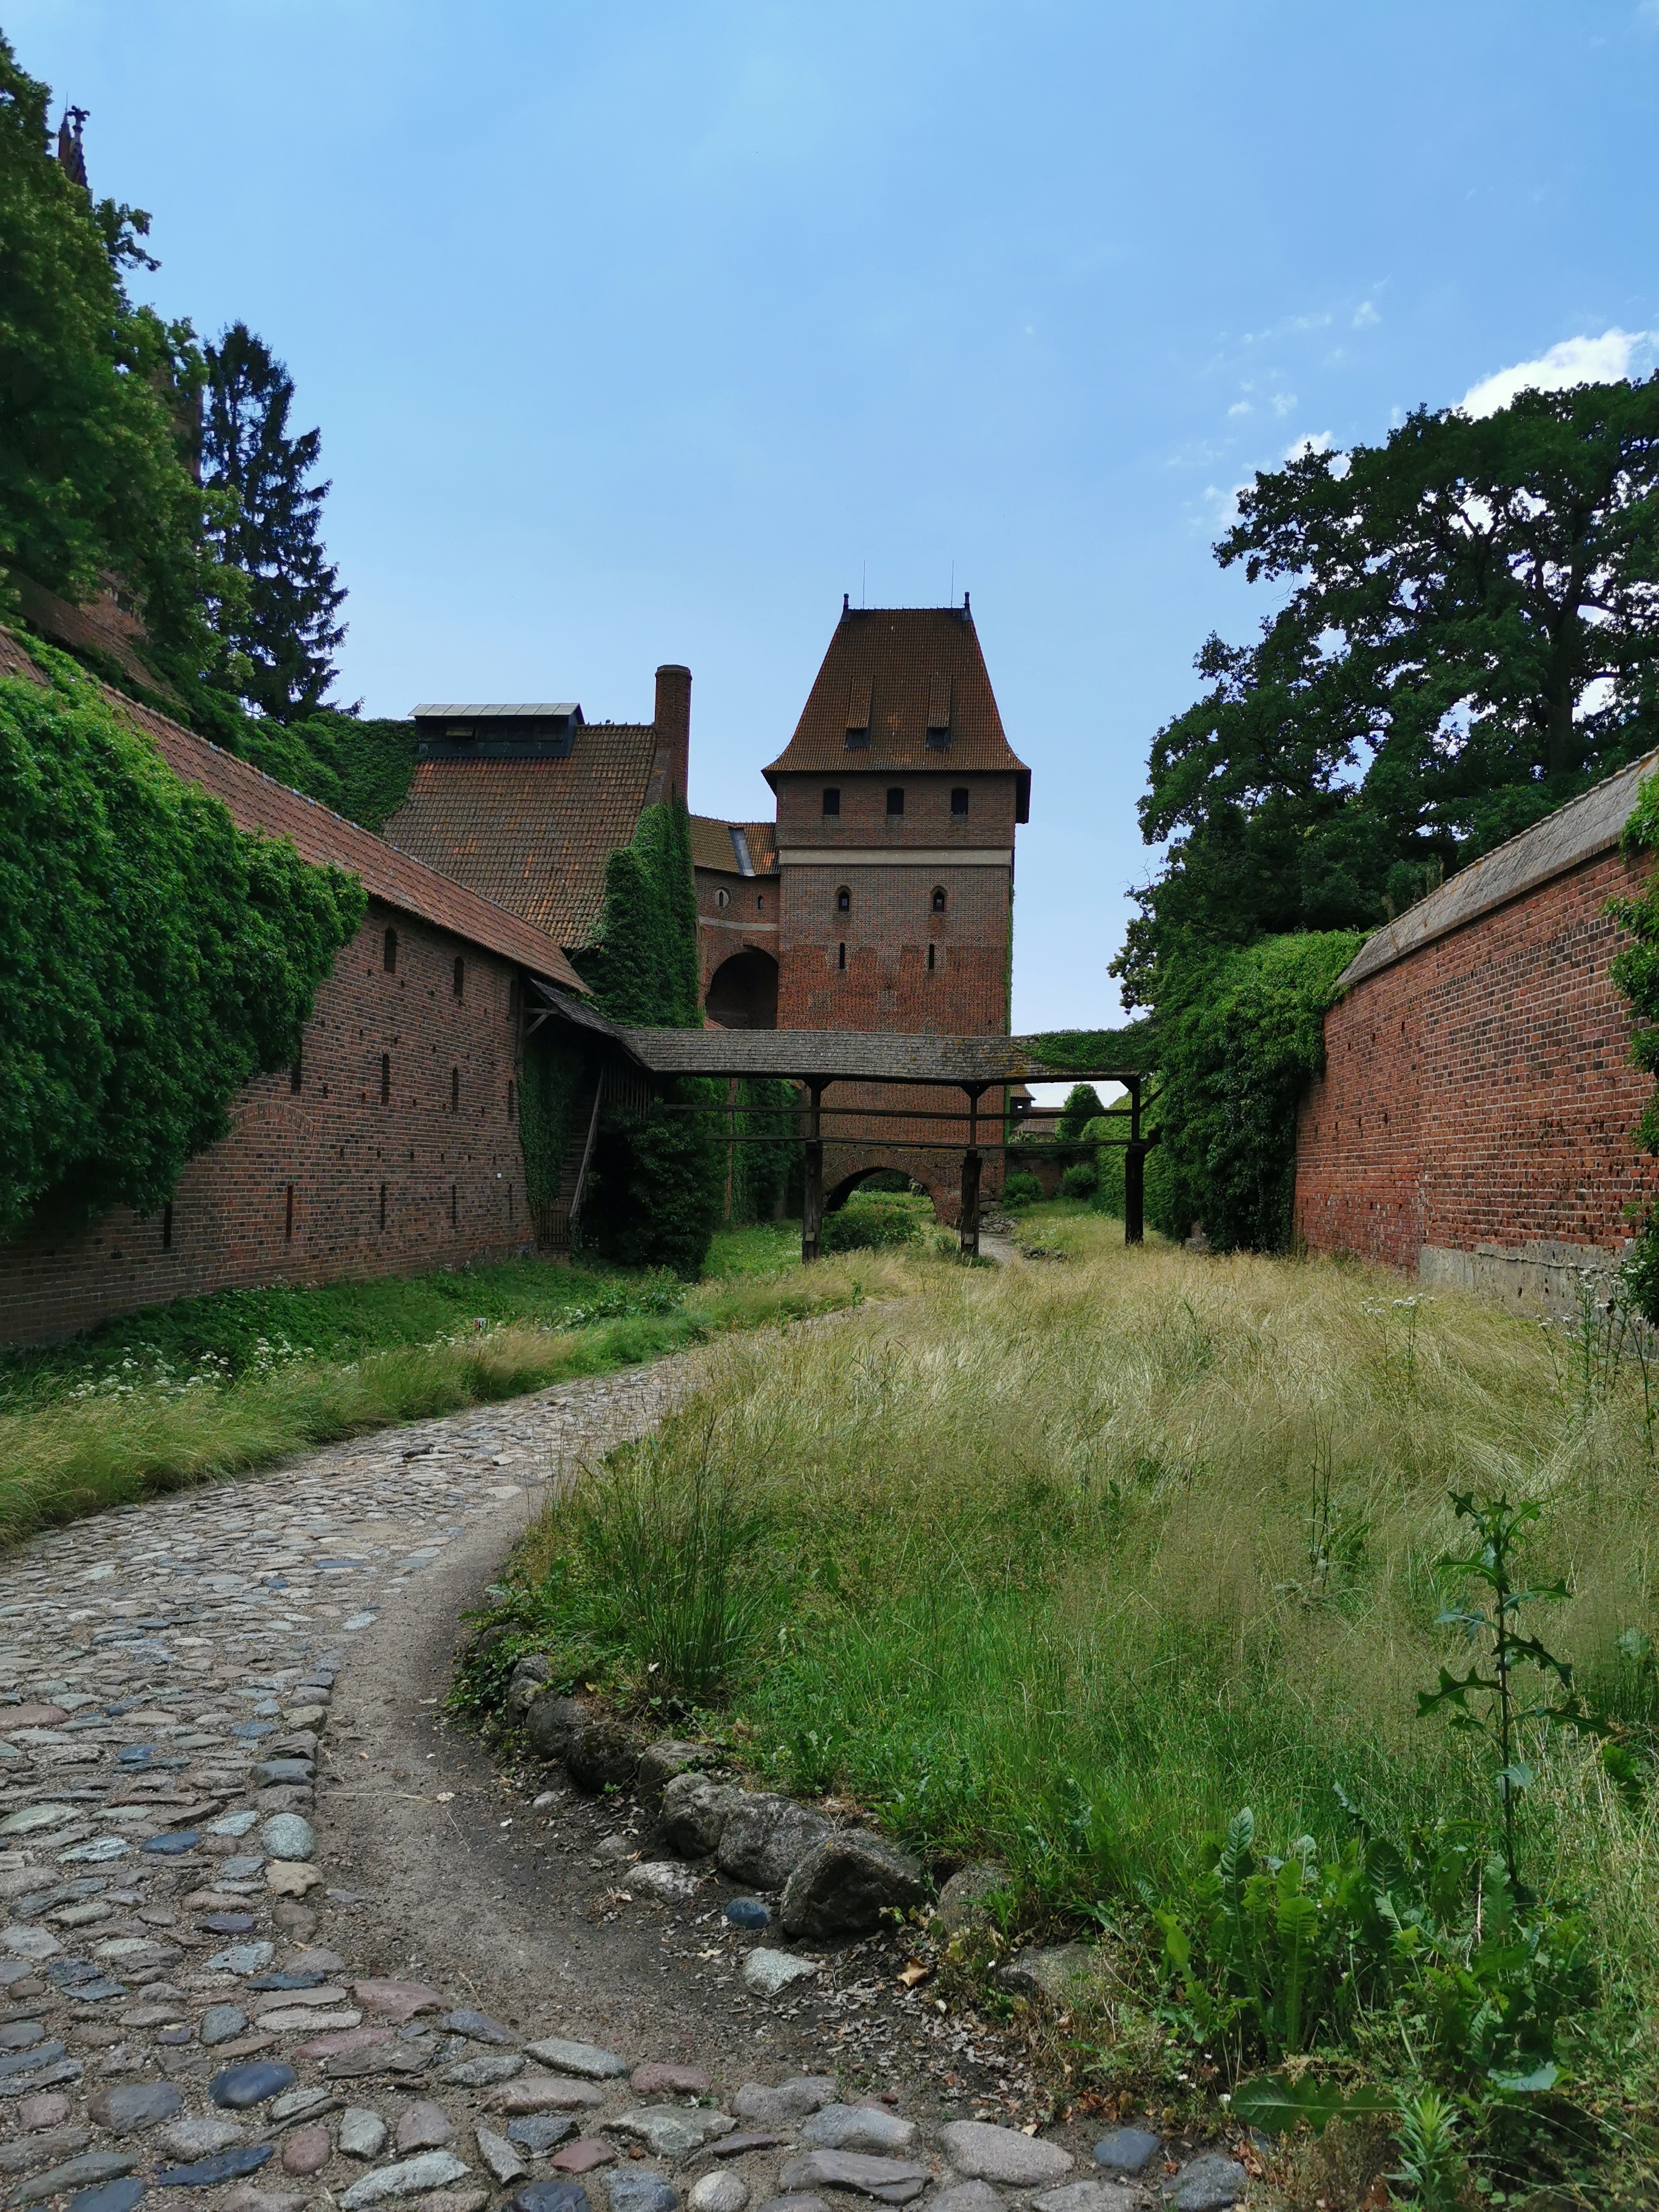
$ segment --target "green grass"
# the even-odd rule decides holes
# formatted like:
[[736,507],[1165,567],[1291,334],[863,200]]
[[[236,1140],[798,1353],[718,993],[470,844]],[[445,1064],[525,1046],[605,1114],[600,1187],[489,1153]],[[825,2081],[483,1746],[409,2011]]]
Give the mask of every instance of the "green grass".
[[902,1285],[899,1268],[866,1255],[807,1273],[799,1265],[799,1233],[769,1226],[722,1234],[703,1282],[687,1287],[659,1275],[528,1261],[369,1284],[220,1293],[130,1316],[66,1345],[9,1353],[0,1369],[0,1540],[173,1487],[276,1464],[315,1445],[650,1360],[718,1335],[833,1310]]
[[[1415,1695],[1460,1649],[1435,1622],[1448,1590],[1437,1562],[1457,1538],[1448,1492],[1505,1488],[1544,1507],[1528,1571],[1569,1579],[1575,1595],[1540,1624],[1588,1689],[1639,1729],[1656,1719],[1651,1679],[1635,1680],[1617,1642],[1626,1629],[1659,1630],[1659,1491],[1637,1374],[1557,1331],[1466,1299],[1414,1297],[1394,1278],[1355,1266],[1124,1249],[1120,1225],[1063,1205],[1022,1211],[1025,1226],[1069,1261],[1004,1271],[924,1270],[921,1295],[836,1331],[718,1348],[706,1394],[596,1478],[602,1492],[551,1506],[522,1547],[514,1572],[542,1642],[628,1702],[672,1691],[672,1650],[720,1646],[704,1617],[675,1629],[671,1602],[707,1606],[684,1571],[695,1534],[665,1515],[655,1556],[643,1499],[700,1497],[712,1531],[747,1516],[743,1557],[714,1542],[731,1624],[718,1702],[688,1683],[683,1702],[784,1786],[850,1798],[915,1844],[1009,1863],[1027,1927],[1061,1929],[1103,1914],[1142,1978],[1138,2051],[1164,2013],[1148,1903],[1193,1897],[1213,1832],[1248,1804],[1261,1847],[1282,1855],[1304,1834],[1334,1856],[1357,1826],[1402,1841],[1452,1821],[1493,1832],[1495,1787],[1469,1739],[1415,1716]],[[1573,2055],[1585,2101],[1618,2130],[1659,2100],[1652,1996],[1659,1980],[1659,1792],[1626,1806],[1585,1738],[1565,1733],[1529,1747],[1539,1777],[1525,1803],[1523,1869],[1540,1891],[1587,1904],[1602,2002]],[[1389,2019],[1376,2028],[1402,2069],[1412,2029]]]

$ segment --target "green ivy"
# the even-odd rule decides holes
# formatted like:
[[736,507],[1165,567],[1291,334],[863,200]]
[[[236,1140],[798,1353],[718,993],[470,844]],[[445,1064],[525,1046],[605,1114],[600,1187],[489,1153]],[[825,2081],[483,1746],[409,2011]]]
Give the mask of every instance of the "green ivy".
[[0,679],[0,937],[9,957],[0,969],[0,1233],[17,1233],[44,1207],[81,1217],[120,1204],[147,1212],[168,1200],[185,1161],[228,1133],[230,1103],[250,1079],[291,1061],[318,988],[364,915],[366,895],[354,877],[305,864],[289,844],[242,834],[222,804],[176,777],[148,740],[67,655],[32,647],[50,688],[20,678]]
[[[1633,1065],[1656,1079],[1633,1134],[1638,1144],[1649,1153],[1659,1153],[1659,872],[1653,872],[1638,896],[1609,902],[1608,915],[1629,933],[1631,941],[1613,957],[1610,971],[1614,985],[1630,1000],[1636,1019],[1629,1052]],[[1634,1303],[1650,1323],[1659,1324],[1659,1210],[1648,1206],[1625,1272]],[[1644,777],[1623,834],[1622,848],[1627,860],[1644,860],[1659,850],[1659,775]]]
[[1340,975],[1364,939],[1363,932],[1330,932],[1266,938],[1201,967],[1171,967],[1158,1014],[1159,1144],[1148,1157],[1147,1216],[1164,1233],[1183,1237],[1200,1220],[1214,1249],[1286,1249],[1291,1237],[1297,1115],[1302,1085],[1323,1066],[1323,1020]]

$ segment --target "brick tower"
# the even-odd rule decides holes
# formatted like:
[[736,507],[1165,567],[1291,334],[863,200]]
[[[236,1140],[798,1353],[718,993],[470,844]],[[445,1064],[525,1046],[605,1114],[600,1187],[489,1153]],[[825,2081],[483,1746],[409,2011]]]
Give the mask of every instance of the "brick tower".
[[[843,610],[792,740],[765,773],[777,797],[779,1027],[986,1036],[1008,1033],[1015,824],[1029,820],[1030,772],[1009,746],[965,596],[961,609]],[[963,1125],[912,1119],[928,1094],[894,1088],[838,1086],[826,1102],[825,1193],[831,1201],[874,1169],[897,1168],[927,1186],[943,1218],[956,1215]],[[836,1121],[835,1105],[888,1107],[891,1120]],[[1004,1105],[1000,1091],[985,1097],[979,1109],[994,1124]],[[987,1182],[1000,1185],[1000,1155],[989,1155]]]

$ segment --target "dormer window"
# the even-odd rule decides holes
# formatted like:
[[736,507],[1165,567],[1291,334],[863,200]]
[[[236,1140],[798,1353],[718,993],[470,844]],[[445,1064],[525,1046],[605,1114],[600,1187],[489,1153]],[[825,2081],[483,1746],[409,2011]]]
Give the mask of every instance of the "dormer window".
[[951,739],[951,681],[948,675],[935,675],[931,681],[927,728],[927,744],[931,749],[948,748]]
[[854,681],[851,688],[846,714],[846,743],[848,748],[866,747],[869,744],[872,684],[866,677]]

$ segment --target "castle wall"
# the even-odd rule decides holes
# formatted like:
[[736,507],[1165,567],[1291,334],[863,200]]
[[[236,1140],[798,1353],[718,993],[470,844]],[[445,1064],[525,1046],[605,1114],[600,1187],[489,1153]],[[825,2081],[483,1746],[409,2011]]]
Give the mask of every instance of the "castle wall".
[[1357,983],[1326,1016],[1326,1073],[1307,1087],[1297,1119],[1297,1232],[1312,1249],[1350,1253],[1417,1272],[1424,1281],[1498,1292],[1509,1301],[1575,1310],[1580,1268],[1606,1269],[1621,1256],[1632,1231],[1626,1210],[1659,1194],[1659,1163],[1636,1151],[1633,1133],[1651,1081],[1629,1064],[1630,1008],[1609,980],[1608,963],[1625,937],[1605,913],[1608,899],[1631,892],[1640,877],[1613,847],[1429,942]]
[[[531,1248],[532,1239],[517,1121],[514,964],[375,900],[364,923],[319,990],[302,1042],[298,1091],[288,1070],[255,1080],[234,1103],[231,1133],[185,1166],[169,1212],[141,1217],[119,1208],[82,1227],[37,1230],[0,1249],[0,1342],[48,1341],[148,1304],[222,1289],[391,1276],[504,1258]],[[398,932],[395,972],[384,969],[385,932]],[[381,1102],[382,1054],[389,1057],[389,1101]],[[464,961],[462,995],[453,989],[456,957]]]

